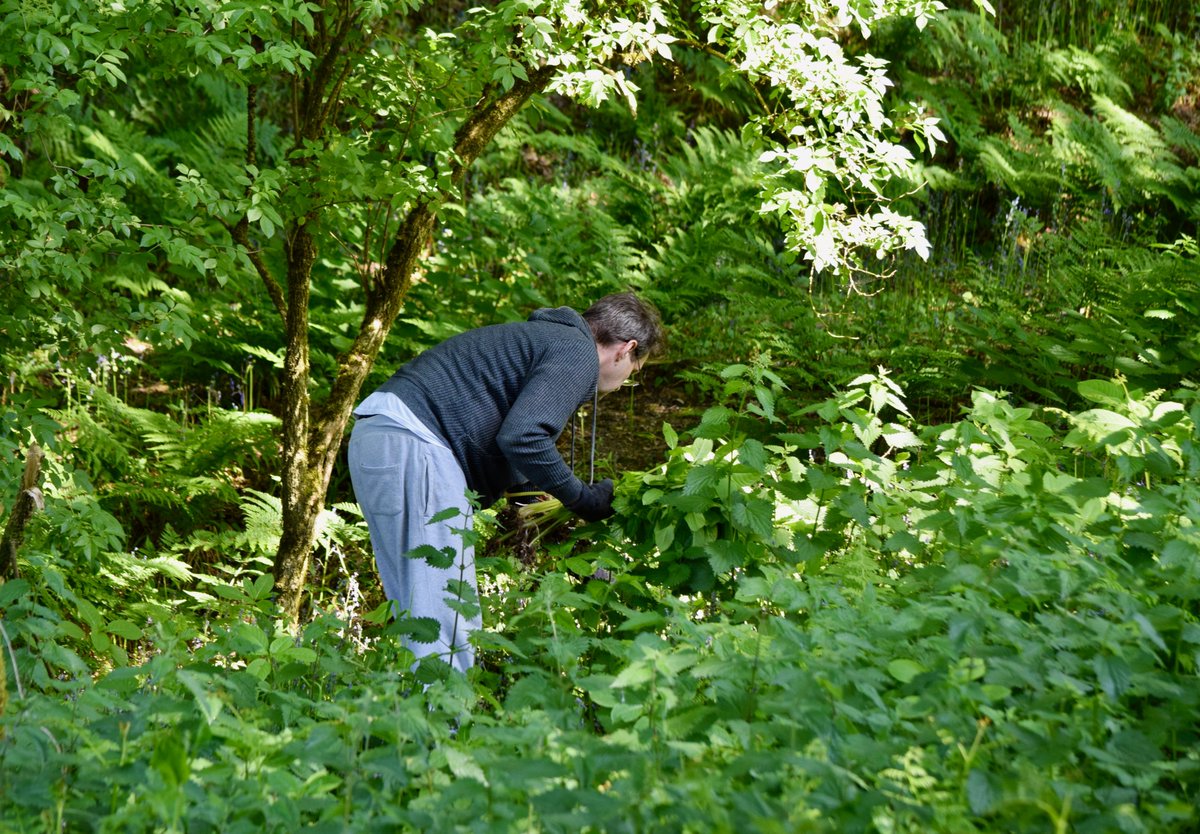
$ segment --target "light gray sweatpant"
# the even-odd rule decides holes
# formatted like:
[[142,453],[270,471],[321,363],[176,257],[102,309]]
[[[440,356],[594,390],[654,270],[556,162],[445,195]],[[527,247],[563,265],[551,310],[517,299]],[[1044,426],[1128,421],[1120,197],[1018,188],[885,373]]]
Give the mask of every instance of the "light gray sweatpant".
[[[406,638],[405,644],[418,658],[437,653],[454,668],[464,672],[474,663],[474,649],[468,642],[468,635],[481,626],[473,545],[465,545],[459,530],[471,528],[473,512],[467,499],[465,478],[453,454],[419,423],[407,427],[385,414],[357,418],[350,436],[348,459],[354,493],[366,520],[383,588],[396,617],[431,618],[438,623],[439,633],[436,642],[426,643]],[[425,544],[440,550],[450,548],[454,555],[450,567],[436,567],[410,551]],[[430,524],[431,517],[448,508],[458,508],[458,516]]]

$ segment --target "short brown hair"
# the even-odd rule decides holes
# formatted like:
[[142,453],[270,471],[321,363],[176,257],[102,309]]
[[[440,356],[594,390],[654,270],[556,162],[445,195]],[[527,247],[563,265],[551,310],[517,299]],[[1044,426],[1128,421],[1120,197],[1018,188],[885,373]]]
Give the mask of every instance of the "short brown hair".
[[606,295],[595,302],[582,314],[592,331],[595,341],[601,345],[609,345],[630,340],[637,340],[637,346],[633,352],[635,358],[640,359],[661,350],[665,339],[660,316],[655,307],[632,292],[625,292]]

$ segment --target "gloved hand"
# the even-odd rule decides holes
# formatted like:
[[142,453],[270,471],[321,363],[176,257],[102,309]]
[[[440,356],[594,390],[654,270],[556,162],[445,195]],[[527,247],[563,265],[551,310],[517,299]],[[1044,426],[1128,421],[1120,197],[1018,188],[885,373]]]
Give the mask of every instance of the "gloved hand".
[[613,515],[612,503],[614,487],[611,479],[605,479],[597,483],[590,485],[585,484],[580,496],[569,508],[574,513],[587,521],[600,521]]

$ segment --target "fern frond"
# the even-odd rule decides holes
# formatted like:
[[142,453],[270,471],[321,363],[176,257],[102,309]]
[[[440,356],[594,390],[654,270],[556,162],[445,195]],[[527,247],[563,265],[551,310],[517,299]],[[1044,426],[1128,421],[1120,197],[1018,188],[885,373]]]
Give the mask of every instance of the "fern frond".
[[1118,70],[1101,56],[1072,45],[1065,49],[1047,50],[1044,57],[1045,64],[1054,80],[1064,86],[1076,88],[1087,94],[1128,101],[1132,98],[1132,91]]
[[282,528],[282,506],[279,498],[254,489],[246,489],[243,494],[240,506],[245,522],[244,530],[238,537],[239,543],[252,551],[263,553],[272,553],[278,549]]

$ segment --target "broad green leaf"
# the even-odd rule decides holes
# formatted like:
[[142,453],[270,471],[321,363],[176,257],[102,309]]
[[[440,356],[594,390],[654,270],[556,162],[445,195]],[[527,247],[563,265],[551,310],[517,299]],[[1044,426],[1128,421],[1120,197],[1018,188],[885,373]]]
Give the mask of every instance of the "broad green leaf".
[[775,508],[772,502],[761,498],[750,496],[733,504],[731,511],[731,517],[735,524],[755,534],[759,539],[768,541],[772,539],[774,532],[774,514]]
[[446,746],[441,748],[446,758],[448,766],[456,778],[467,778],[472,779],[487,787],[489,783],[482,769],[476,761],[466,753],[454,747]]
[[927,671],[924,666],[914,660],[903,658],[897,658],[888,663],[887,670],[889,675],[901,683],[908,683],[921,674]]
[[223,704],[221,699],[208,690],[212,680],[209,676],[199,674],[182,668],[176,672],[177,678],[192,695],[206,722],[211,725],[217,718],[222,710]]
[[1079,383],[1077,387],[1079,394],[1090,401],[1103,405],[1122,407],[1127,402],[1127,395],[1124,387],[1114,382],[1106,380],[1084,380]]
[[20,578],[12,578],[0,583],[0,609],[6,608],[14,602],[27,596],[30,591],[30,586],[27,580]]
[[1119,700],[1128,689],[1132,680],[1132,672],[1129,666],[1122,658],[1113,656],[1096,656],[1093,661],[1093,667],[1103,691],[1113,701]]
[[662,425],[662,433],[668,449],[675,449],[678,443],[678,435],[669,423],[664,422]]
[[80,616],[86,624],[94,630],[102,629],[104,625],[104,619],[96,607],[86,600],[79,598],[76,602],[76,609]]
[[263,600],[268,598],[272,593],[274,586],[274,577],[270,574],[264,573],[255,579],[253,583],[248,590],[248,594],[252,600]]
[[110,622],[106,629],[109,633],[128,640],[140,640],[143,636],[142,630],[133,623],[127,620],[121,619],[117,619]]
[[643,506],[648,506],[654,504],[664,495],[664,490],[656,488],[651,488],[642,493],[641,500]]
[[997,797],[997,792],[988,773],[977,768],[972,768],[968,774],[966,782],[966,791],[969,805],[972,812],[977,815],[982,816],[987,814],[994,808]]
[[756,473],[761,474],[765,472],[768,455],[766,450],[762,443],[753,439],[746,439],[738,449],[738,462],[749,467]]
[[744,545],[726,540],[716,540],[708,544],[705,548],[709,563],[717,577],[725,575],[735,568],[743,566],[746,562],[747,556],[747,549]]
[[669,551],[675,539],[675,532],[676,528],[674,523],[666,523],[655,527],[654,536],[655,545],[661,553],[665,553]]
[[634,687],[649,682],[654,674],[653,666],[644,662],[636,661],[620,672],[611,684],[613,689],[620,689]]

